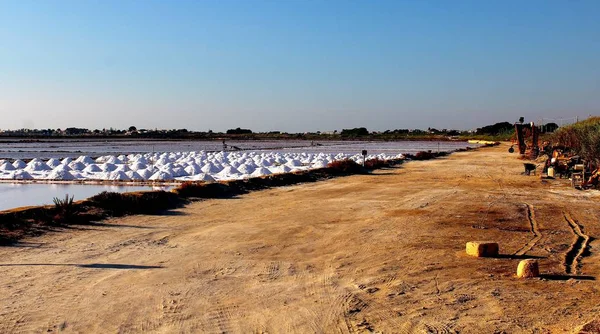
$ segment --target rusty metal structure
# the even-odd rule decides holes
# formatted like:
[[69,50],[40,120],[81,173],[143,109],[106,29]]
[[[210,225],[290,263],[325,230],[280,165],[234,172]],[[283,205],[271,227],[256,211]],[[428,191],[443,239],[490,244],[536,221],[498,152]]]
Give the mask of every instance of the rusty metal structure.
[[[529,149],[530,156],[533,158],[537,157],[539,153],[539,131],[533,122],[529,123],[530,124],[515,123],[515,131],[518,148],[520,154],[526,154],[527,150]],[[528,146],[525,140],[531,135],[531,144]]]

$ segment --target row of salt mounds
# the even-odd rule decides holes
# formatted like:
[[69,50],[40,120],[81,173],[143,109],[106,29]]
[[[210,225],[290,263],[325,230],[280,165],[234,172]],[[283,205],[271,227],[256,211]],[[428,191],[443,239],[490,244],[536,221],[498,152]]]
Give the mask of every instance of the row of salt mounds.
[[26,171],[24,170],[16,170],[18,171],[11,172],[7,174],[4,178],[4,179],[15,180],[32,180],[34,179],[33,176]]
[[[264,176],[326,167],[331,161],[346,159],[362,162],[363,157],[359,154],[290,153],[266,152],[220,152],[210,153],[202,152],[171,152],[148,154],[136,154],[116,156],[104,156],[94,159],[87,156],[81,156],[76,159],[71,158],[42,160],[36,158],[26,163],[21,160],[9,161],[0,159],[0,179],[18,179],[67,180],[146,181],[200,180],[205,181],[239,179]],[[402,154],[396,155],[379,154],[367,156],[367,159],[377,158],[386,160],[403,158]]]

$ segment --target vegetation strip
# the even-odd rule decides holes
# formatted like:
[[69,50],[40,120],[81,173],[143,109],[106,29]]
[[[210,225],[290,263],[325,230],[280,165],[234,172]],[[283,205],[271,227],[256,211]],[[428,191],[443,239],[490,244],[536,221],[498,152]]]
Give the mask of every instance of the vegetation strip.
[[571,125],[562,127],[555,132],[552,139],[558,144],[573,149],[577,155],[581,156],[585,160],[593,163],[596,167],[600,166],[600,117],[590,117],[590,118]]

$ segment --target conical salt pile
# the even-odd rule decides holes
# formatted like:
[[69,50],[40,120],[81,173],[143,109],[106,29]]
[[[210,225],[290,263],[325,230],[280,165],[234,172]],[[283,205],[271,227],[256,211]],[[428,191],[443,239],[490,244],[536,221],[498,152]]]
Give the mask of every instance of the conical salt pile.
[[70,172],[63,169],[58,168],[54,170],[47,176],[46,175],[46,179],[51,180],[66,180],[64,181],[72,180],[76,180],[75,176],[70,173]]
[[194,175],[191,179],[195,181],[202,181],[209,182],[213,182],[216,180],[211,176],[210,175],[203,173],[199,173],[201,174]]
[[263,176],[270,175],[272,174],[270,170],[264,167],[259,167],[250,175],[253,177],[259,177]]
[[159,180],[174,180],[174,178],[171,174],[161,170],[152,175],[149,179],[150,180],[156,181]]
[[4,162],[1,166],[0,164],[0,170],[3,171],[13,171],[17,169],[13,166],[13,165],[8,162]]
[[11,178],[15,180],[29,180],[33,179],[33,176],[26,171],[22,170],[18,170],[13,173],[12,172]]
[[14,161],[12,165],[16,168],[14,169],[24,169],[27,165],[26,163],[21,160],[18,159]]

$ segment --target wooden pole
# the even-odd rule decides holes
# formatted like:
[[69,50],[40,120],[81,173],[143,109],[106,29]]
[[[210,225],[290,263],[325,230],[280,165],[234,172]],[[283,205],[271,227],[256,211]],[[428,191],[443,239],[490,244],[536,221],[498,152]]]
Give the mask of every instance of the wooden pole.
[[521,124],[516,123],[515,126],[515,132],[517,137],[517,141],[520,155],[521,154],[525,154],[526,147],[524,138],[523,133],[523,125]]

